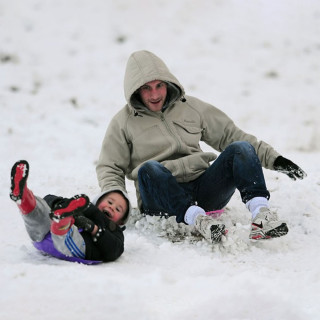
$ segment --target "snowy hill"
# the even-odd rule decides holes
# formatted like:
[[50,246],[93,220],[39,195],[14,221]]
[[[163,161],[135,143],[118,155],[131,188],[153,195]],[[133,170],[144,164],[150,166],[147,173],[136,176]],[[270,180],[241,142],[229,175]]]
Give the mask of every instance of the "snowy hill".
[[[63,319],[144,319],[148,320],[209,319],[288,319],[292,320],[319,319],[320,276],[319,272],[320,260],[320,128],[320,3],[315,0],[181,1],[76,0],[13,1],[0,1],[0,89],[1,135],[0,196],[2,207],[0,218],[0,318],[8,320]],[[95,171],[95,167],[104,134],[111,117],[124,105],[123,80],[126,62],[131,52],[141,49],[151,50],[163,59],[185,88],[187,93],[210,103],[225,111],[239,127],[269,143],[282,154],[302,167],[309,174],[305,180],[293,182],[285,175],[268,170],[264,170],[271,197],[271,204],[289,225],[289,234],[283,238],[262,242],[253,242],[248,240],[250,217],[238,194],[234,196],[222,218],[229,227],[229,235],[223,243],[213,246],[195,236],[189,227],[156,218],[143,218],[134,213],[125,232],[126,242],[124,255],[117,262],[93,266],[79,265],[43,256],[35,250],[29,240],[15,204],[9,199],[11,166],[18,160],[27,159],[31,166],[29,185],[36,195],[43,196],[49,193],[68,196],[86,192],[91,198],[99,192]],[[132,183],[128,182],[129,197],[135,205],[135,192]]]

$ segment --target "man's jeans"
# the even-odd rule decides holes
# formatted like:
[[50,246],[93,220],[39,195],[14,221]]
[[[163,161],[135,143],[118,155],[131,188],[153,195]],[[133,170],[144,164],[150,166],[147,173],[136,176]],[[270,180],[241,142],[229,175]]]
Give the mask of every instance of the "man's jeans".
[[246,142],[234,142],[227,147],[206,171],[199,177],[193,181],[185,183],[178,183],[170,171],[157,161],[150,160],[143,165],[139,170],[138,175],[139,187],[144,213],[154,215],[165,214],[170,216],[175,215],[177,223],[184,222],[184,215],[189,206],[196,203],[206,211],[221,209],[229,202],[236,189],[238,189],[244,203],[255,197],[264,197],[269,199],[270,195],[266,187],[261,164],[252,145]]

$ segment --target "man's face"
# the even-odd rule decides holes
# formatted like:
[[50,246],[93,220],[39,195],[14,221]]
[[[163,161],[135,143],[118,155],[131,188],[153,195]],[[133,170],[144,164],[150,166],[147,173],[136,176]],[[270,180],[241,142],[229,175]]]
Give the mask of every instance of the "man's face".
[[123,218],[127,210],[127,203],[124,198],[123,196],[118,193],[114,192],[111,192],[104,196],[98,205],[98,209],[107,215],[110,220],[118,224],[120,223]]
[[152,111],[161,111],[166,99],[167,93],[167,86],[165,82],[157,80],[156,80],[149,82],[140,87],[139,92],[142,101],[147,108]]

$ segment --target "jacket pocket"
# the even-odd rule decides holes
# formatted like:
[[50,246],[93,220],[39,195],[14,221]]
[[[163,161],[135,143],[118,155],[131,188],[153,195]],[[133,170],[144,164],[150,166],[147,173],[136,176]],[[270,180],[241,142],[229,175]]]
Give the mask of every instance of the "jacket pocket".
[[187,146],[197,148],[199,147],[199,143],[201,139],[202,133],[202,128],[195,126],[188,125],[183,122],[177,121],[173,121],[174,125],[175,125],[175,129],[177,133],[181,139]]
[[161,129],[158,125],[155,125],[145,129],[142,133],[137,136],[135,136],[132,142],[132,161],[134,166],[136,166],[142,162],[148,160],[157,158],[159,155],[164,154],[172,150],[172,141],[169,140],[167,136],[163,133]]

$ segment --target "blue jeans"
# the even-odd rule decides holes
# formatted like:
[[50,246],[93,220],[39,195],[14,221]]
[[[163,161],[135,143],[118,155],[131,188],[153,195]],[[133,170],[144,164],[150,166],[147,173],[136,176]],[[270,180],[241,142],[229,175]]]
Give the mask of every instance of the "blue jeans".
[[146,162],[139,170],[138,175],[139,189],[144,213],[154,215],[176,216],[176,222],[184,222],[184,215],[189,206],[196,203],[206,211],[217,210],[223,208],[230,200],[236,189],[238,189],[244,203],[255,197],[264,197],[269,199],[270,195],[267,190],[260,161],[252,145],[243,141],[230,144],[204,173],[195,180],[185,183],[178,183],[175,178],[168,169],[158,162],[151,160]]

